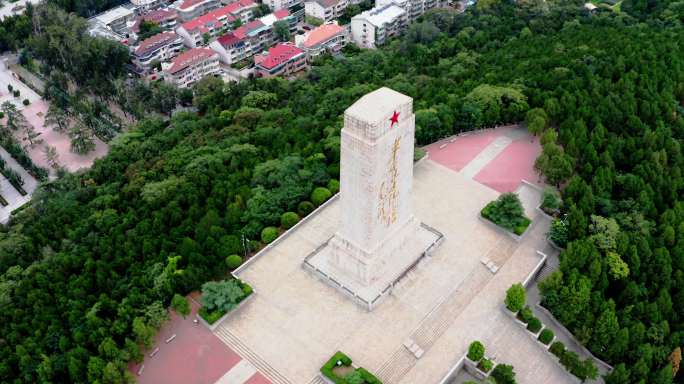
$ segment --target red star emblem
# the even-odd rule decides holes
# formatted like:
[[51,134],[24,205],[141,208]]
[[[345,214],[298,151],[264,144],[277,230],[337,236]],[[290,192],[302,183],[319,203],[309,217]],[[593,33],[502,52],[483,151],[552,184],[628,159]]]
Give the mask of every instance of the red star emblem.
[[394,111],[392,117],[390,118],[391,124],[390,128],[394,126],[394,124],[398,123],[399,115],[400,113],[396,111]]

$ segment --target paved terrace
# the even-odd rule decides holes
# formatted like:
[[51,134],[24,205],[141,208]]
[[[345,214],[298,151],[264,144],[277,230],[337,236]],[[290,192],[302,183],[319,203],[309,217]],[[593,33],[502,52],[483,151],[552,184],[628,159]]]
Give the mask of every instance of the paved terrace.
[[[537,217],[525,238],[519,243],[479,220],[479,209],[498,196],[499,192],[428,159],[414,169],[414,204],[417,217],[445,234],[445,241],[431,259],[409,274],[386,300],[372,312],[366,312],[345,296],[302,269],[303,258],[334,233],[339,220],[339,204],[335,201],[253,262],[239,276],[254,287],[256,292],[251,303],[221,325],[216,333],[225,343],[244,354],[259,367],[265,366],[279,374],[275,384],[320,383],[316,376],[321,365],[337,350],[345,351],[357,364],[374,372],[387,384],[437,383],[465,352],[470,342],[478,338],[487,346],[488,354],[498,361],[514,364],[520,384],[551,383],[560,384],[577,382],[517,324],[502,311],[505,291],[512,283],[522,281],[540,260],[535,250],[545,247],[544,235],[548,229],[548,219]],[[419,360],[402,345],[410,339],[426,352]],[[535,195],[528,190],[524,192],[526,211],[534,214]],[[485,256],[502,268],[494,275],[479,262]]]

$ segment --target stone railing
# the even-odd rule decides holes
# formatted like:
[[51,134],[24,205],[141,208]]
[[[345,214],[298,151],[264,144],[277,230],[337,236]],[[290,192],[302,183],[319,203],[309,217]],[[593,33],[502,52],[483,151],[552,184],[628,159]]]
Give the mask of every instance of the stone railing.
[[238,277],[240,273],[259,258],[265,254],[286,238],[298,228],[320,213],[320,212],[339,198],[340,194],[336,193],[325,202],[300,220],[299,222],[283,233],[273,241],[267,245],[254,255],[247,260],[239,267],[232,272],[233,277]]
[[541,256],[540,260],[535,266],[525,279],[524,279],[522,283],[523,287],[527,288],[536,278],[547,262],[548,256],[537,249],[536,253]]
[[464,367],[466,358],[466,354],[464,354],[452,367],[447,373],[439,382],[439,384],[447,384],[457,375],[460,370]]

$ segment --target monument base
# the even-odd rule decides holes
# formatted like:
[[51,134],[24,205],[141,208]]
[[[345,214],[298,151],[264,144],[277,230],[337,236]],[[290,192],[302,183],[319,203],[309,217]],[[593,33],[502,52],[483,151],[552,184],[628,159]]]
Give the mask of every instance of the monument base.
[[334,237],[328,240],[304,259],[304,267],[312,271],[317,277],[353,299],[360,305],[371,311],[379,303],[380,299],[390,293],[395,284],[399,281],[425,258],[430,256],[432,251],[440,244],[443,237],[442,233],[420,222],[418,226],[411,226],[411,231],[402,234],[404,240],[402,245],[396,252],[384,255],[384,257],[373,264],[373,279],[367,283],[359,280],[358,275],[355,271],[340,268],[339,259],[339,250],[332,243]]

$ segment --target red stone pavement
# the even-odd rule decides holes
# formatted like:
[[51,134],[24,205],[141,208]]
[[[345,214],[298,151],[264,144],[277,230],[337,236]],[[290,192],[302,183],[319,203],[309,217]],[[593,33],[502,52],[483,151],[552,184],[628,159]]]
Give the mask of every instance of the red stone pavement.
[[[201,324],[193,323],[200,305],[194,300],[190,300],[193,312],[184,319],[174,311],[170,311],[170,319],[157,334],[152,349],[145,352],[144,369],[141,375],[136,375],[141,364],[130,364],[129,368],[140,384],[213,384],[239,362],[243,359],[225,344],[208,329]],[[272,384],[266,378],[259,373],[255,373],[246,383],[253,384]],[[176,333],[175,339],[168,344],[164,341]],[[150,353],[159,346],[159,351],[154,357],[150,357]]]
[[[504,126],[493,129],[489,129],[469,132],[460,136],[448,138],[429,145],[425,148],[429,153],[430,159],[451,169],[459,171],[463,168],[471,161],[485,148],[498,137],[504,134],[514,126]],[[445,144],[447,144],[443,149],[439,147]]]
[[502,193],[515,191],[523,180],[543,186],[538,174],[534,168],[535,161],[541,152],[541,148],[538,138],[523,137],[512,142],[477,174],[473,179]]

